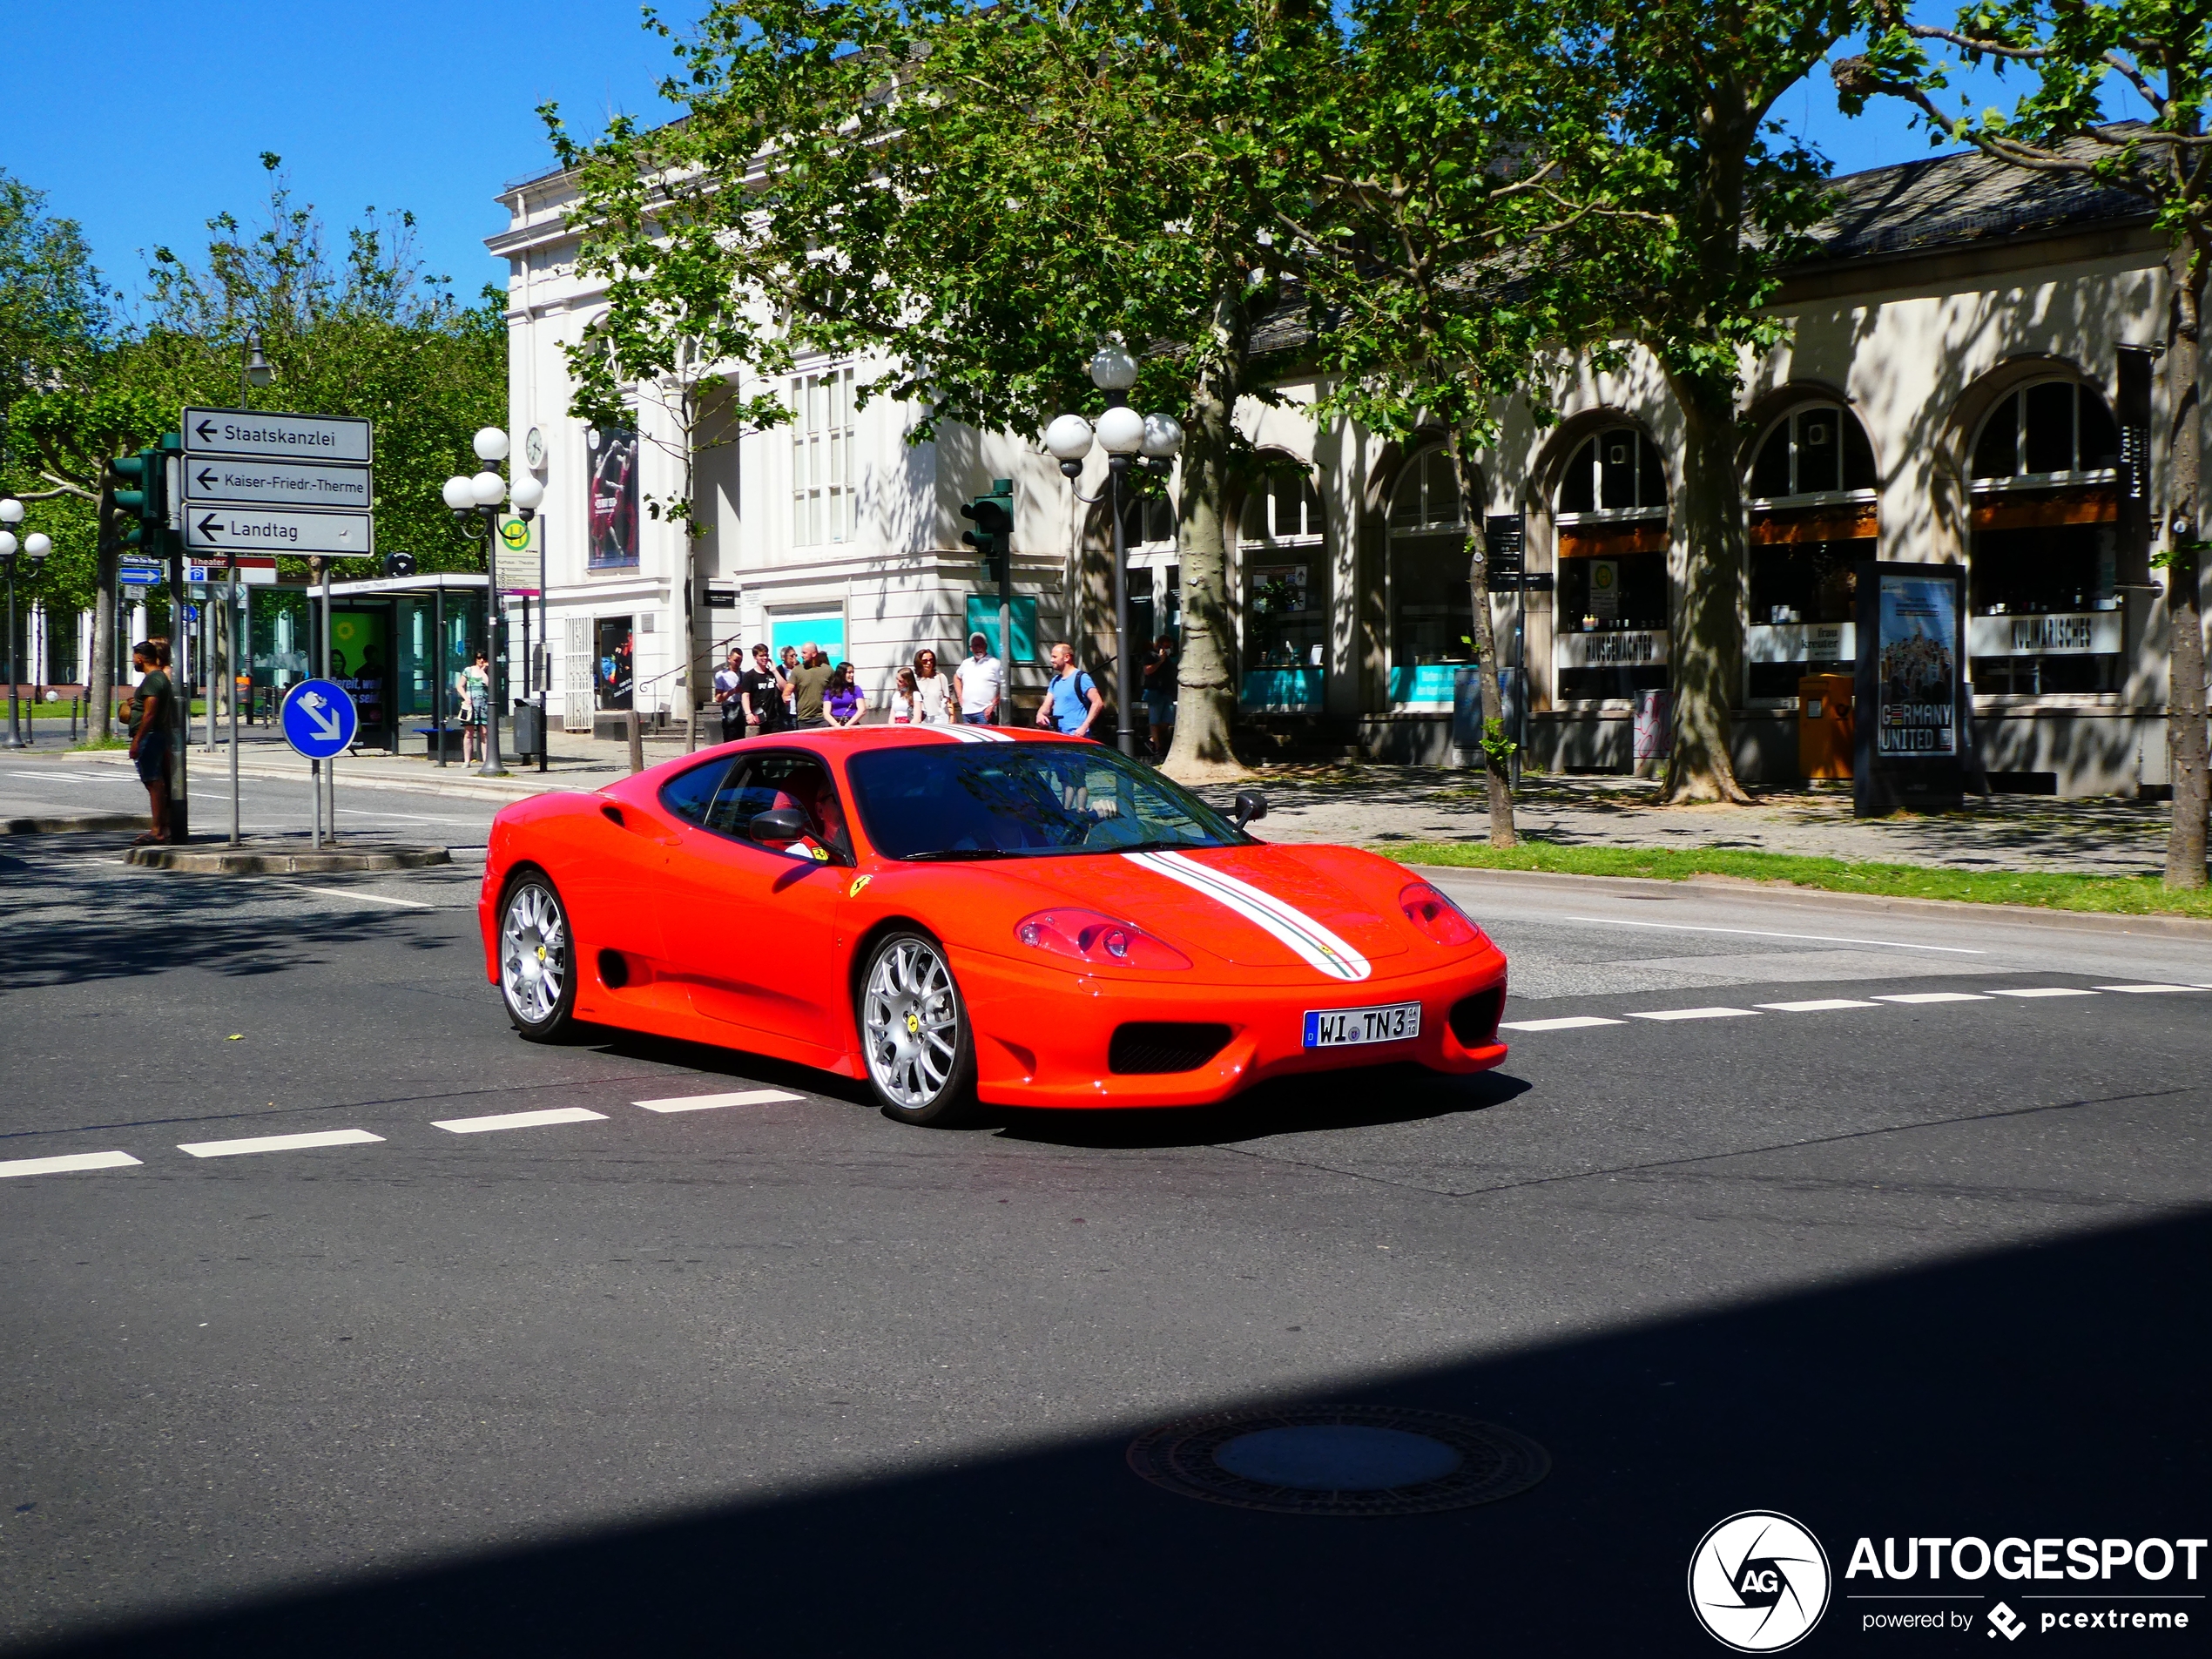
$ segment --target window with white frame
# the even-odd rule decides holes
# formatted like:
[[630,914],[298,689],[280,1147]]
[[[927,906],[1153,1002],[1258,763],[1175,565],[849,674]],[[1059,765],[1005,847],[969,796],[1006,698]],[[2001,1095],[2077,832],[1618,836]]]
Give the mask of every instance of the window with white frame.
[[851,542],[856,523],[852,368],[846,367],[793,379],[793,543],[800,547]]

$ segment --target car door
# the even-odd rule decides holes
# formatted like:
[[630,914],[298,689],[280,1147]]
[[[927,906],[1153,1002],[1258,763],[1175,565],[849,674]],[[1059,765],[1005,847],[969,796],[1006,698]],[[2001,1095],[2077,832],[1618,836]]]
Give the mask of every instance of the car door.
[[[769,750],[741,753],[699,821],[682,823],[673,855],[664,923],[670,963],[683,976],[693,1007],[700,1015],[772,1038],[777,1049],[793,1042],[841,1054],[848,1016],[838,919],[852,864],[841,802],[824,762],[803,751]],[[811,833],[788,847],[763,844],[752,837],[751,821],[760,813],[794,808],[806,815]]]

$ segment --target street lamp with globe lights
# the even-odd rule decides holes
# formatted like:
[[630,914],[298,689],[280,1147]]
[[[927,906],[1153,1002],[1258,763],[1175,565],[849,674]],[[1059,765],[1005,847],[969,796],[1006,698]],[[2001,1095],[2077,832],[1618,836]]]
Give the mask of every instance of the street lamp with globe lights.
[[19,667],[17,652],[17,637],[15,580],[18,556],[28,558],[34,577],[52,549],[51,540],[44,533],[33,532],[19,543],[14,528],[22,523],[25,510],[19,500],[0,499],[0,561],[6,572],[8,642],[7,655],[9,731],[7,748],[26,747],[22,736],[18,691]]
[[500,692],[495,631],[498,590],[496,543],[501,504],[509,501],[521,518],[529,522],[543,501],[545,490],[543,482],[525,472],[510,488],[496,467],[509,455],[509,440],[502,429],[489,426],[475,433],[472,446],[482,466],[474,475],[456,475],[445,481],[441,492],[443,502],[460,521],[481,516],[484,525],[488,579],[486,617],[486,642],[491,683],[484,758],[478,770],[482,776],[506,776],[500,755],[498,733]]
[[1136,756],[1137,738],[1133,707],[1136,695],[1136,666],[1128,644],[1129,593],[1123,513],[1123,487],[1132,465],[1163,475],[1170,471],[1183,443],[1183,428],[1174,418],[1163,413],[1142,415],[1127,404],[1127,394],[1137,380],[1137,361],[1120,341],[1109,340],[1099,344],[1089,367],[1090,376],[1109,405],[1095,423],[1072,413],[1059,415],[1047,427],[1042,442],[1071,482],[1079,477],[1094,443],[1106,453],[1108,485],[1100,496],[1087,496],[1075,489],[1076,498],[1088,506],[1108,501],[1115,570],[1117,745],[1125,755]]

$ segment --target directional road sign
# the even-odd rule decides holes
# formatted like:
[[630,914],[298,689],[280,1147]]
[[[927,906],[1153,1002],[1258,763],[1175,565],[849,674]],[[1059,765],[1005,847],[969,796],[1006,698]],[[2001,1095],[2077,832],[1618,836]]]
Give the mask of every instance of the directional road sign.
[[279,578],[274,557],[243,556],[227,559],[210,559],[204,563],[189,563],[186,567],[187,582],[202,584],[228,582],[234,574],[238,581],[246,585],[273,585]]
[[185,497],[193,502],[218,502],[244,505],[297,506],[368,511],[372,503],[372,475],[368,467],[303,461],[212,458],[194,458],[184,469]]
[[320,554],[357,557],[370,556],[374,551],[373,520],[369,513],[330,511],[301,508],[258,508],[194,505],[185,516],[185,545],[193,550],[275,552],[297,555]]
[[281,726],[288,744],[299,753],[312,759],[327,759],[347,748],[358,729],[358,715],[349,694],[330,680],[311,678],[296,683],[287,693],[280,708]]
[[118,567],[118,579],[125,583],[137,586],[162,585],[165,581],[165,571],[163,566],[152,563],[125,562]]
[[183,412],[183,442],[186,457],[223,455],[366,463],[373,459],[372,424],[368,419],[287,414],[268,414],[186,408]]

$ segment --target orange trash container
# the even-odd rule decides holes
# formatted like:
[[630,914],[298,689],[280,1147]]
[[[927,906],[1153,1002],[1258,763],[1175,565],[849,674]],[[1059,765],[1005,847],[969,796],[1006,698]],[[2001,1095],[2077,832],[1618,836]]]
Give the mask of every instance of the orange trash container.
[[1853,776],[1855,735],[1852,706],[1854,677],[1844,674],[1815,674],[1800,678],[1799,755],[1801,772],[1806,779],[1847,779]]

